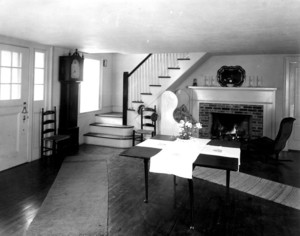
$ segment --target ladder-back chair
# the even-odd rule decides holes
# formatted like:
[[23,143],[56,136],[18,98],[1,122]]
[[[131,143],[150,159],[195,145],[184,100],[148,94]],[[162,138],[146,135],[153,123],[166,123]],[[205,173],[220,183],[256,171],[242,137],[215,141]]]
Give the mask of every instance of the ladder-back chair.
[[42,109],[41,128],[41,157],[50,156],[56,156],[58,153],[58,144],[62,142],[66,142],[70,139],[70,135],[58,135],[57,132],[57,124],[56,107],[53,108],[55,109],[45,111],[43,107]]
[[145,105],[141,105],[138,110],[139,115],[140,113],[141,119],[141,128],[137,130],[133,130],[133,146],[135,146],[135,141],[139,141],[141,142],[145,140],[145,136],[149,136],[152,137],[156,135],[156,125],[158,117],[158,115],[156,111],[156,106],[153,107],[155,108],[147,107],[143,106]]

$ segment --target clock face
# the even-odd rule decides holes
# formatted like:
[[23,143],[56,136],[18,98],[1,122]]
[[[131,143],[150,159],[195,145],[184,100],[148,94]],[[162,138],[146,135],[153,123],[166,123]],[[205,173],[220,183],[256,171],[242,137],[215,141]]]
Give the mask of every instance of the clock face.
[[71,67],[71,78],[74,79],[79,79],[80,77],[80,68],[79,61],[76,59],[75,58],[72,62]]

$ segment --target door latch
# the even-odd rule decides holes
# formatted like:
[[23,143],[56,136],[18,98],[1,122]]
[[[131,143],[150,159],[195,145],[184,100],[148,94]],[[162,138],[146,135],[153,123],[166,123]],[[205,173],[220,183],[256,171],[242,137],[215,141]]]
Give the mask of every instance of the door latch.
[[28,115],[27,106],[26,102],[23,103],[23,108],[21,113],[23,114],[23,121],[24,123],[27,117],[28,119],[28,117],[27,113]]

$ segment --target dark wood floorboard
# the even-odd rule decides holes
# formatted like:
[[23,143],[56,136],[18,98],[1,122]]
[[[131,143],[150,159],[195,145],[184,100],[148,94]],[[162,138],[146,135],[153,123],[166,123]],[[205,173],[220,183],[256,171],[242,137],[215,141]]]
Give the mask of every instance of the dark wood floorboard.
[[[149,204],[144,204],[144,179],[143,164],[141,160],[118,156],[122,149],[109,148],[90,145],[81,145],[79,155],[97,154],[100,158],[108,161],[109,199],[108,234],[112,236],[123,235],[137,236],[152,235],[204,235],[253,236],[260,235],[267,236],[271,235],[290,236],[300,235],[300,211],[244,193],[231,189],[230,201],[226,202],[225,187],[199,179],[194,179],[195,197],[195,223],[196,229],[193,231],[189,230],[190,216],[187,179],[177,178],[178,184],[174,190],[173,176],[149,173]],[[48,192],[56,176],[60,166],[60,161],[53,162],[35,161],[4,171],[0,173],[0,235],[22,235],[37,212]],[[290,162],[278,162],[271,160],[265,163],[258,157],[243,155],[242,159],[241,172],[257,176],[300,188],[300,152],[287,152],[282,155],[283,159],[294,160]]]

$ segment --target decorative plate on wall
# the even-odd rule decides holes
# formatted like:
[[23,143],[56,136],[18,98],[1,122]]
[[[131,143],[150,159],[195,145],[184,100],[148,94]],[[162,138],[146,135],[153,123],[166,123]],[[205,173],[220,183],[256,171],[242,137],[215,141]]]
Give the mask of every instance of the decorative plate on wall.
[[223,66],[218,70],[217,74],[217,78],[219,83],[222,87],[238,87],[242,85],[245,79],[245,70],[240,66]]

